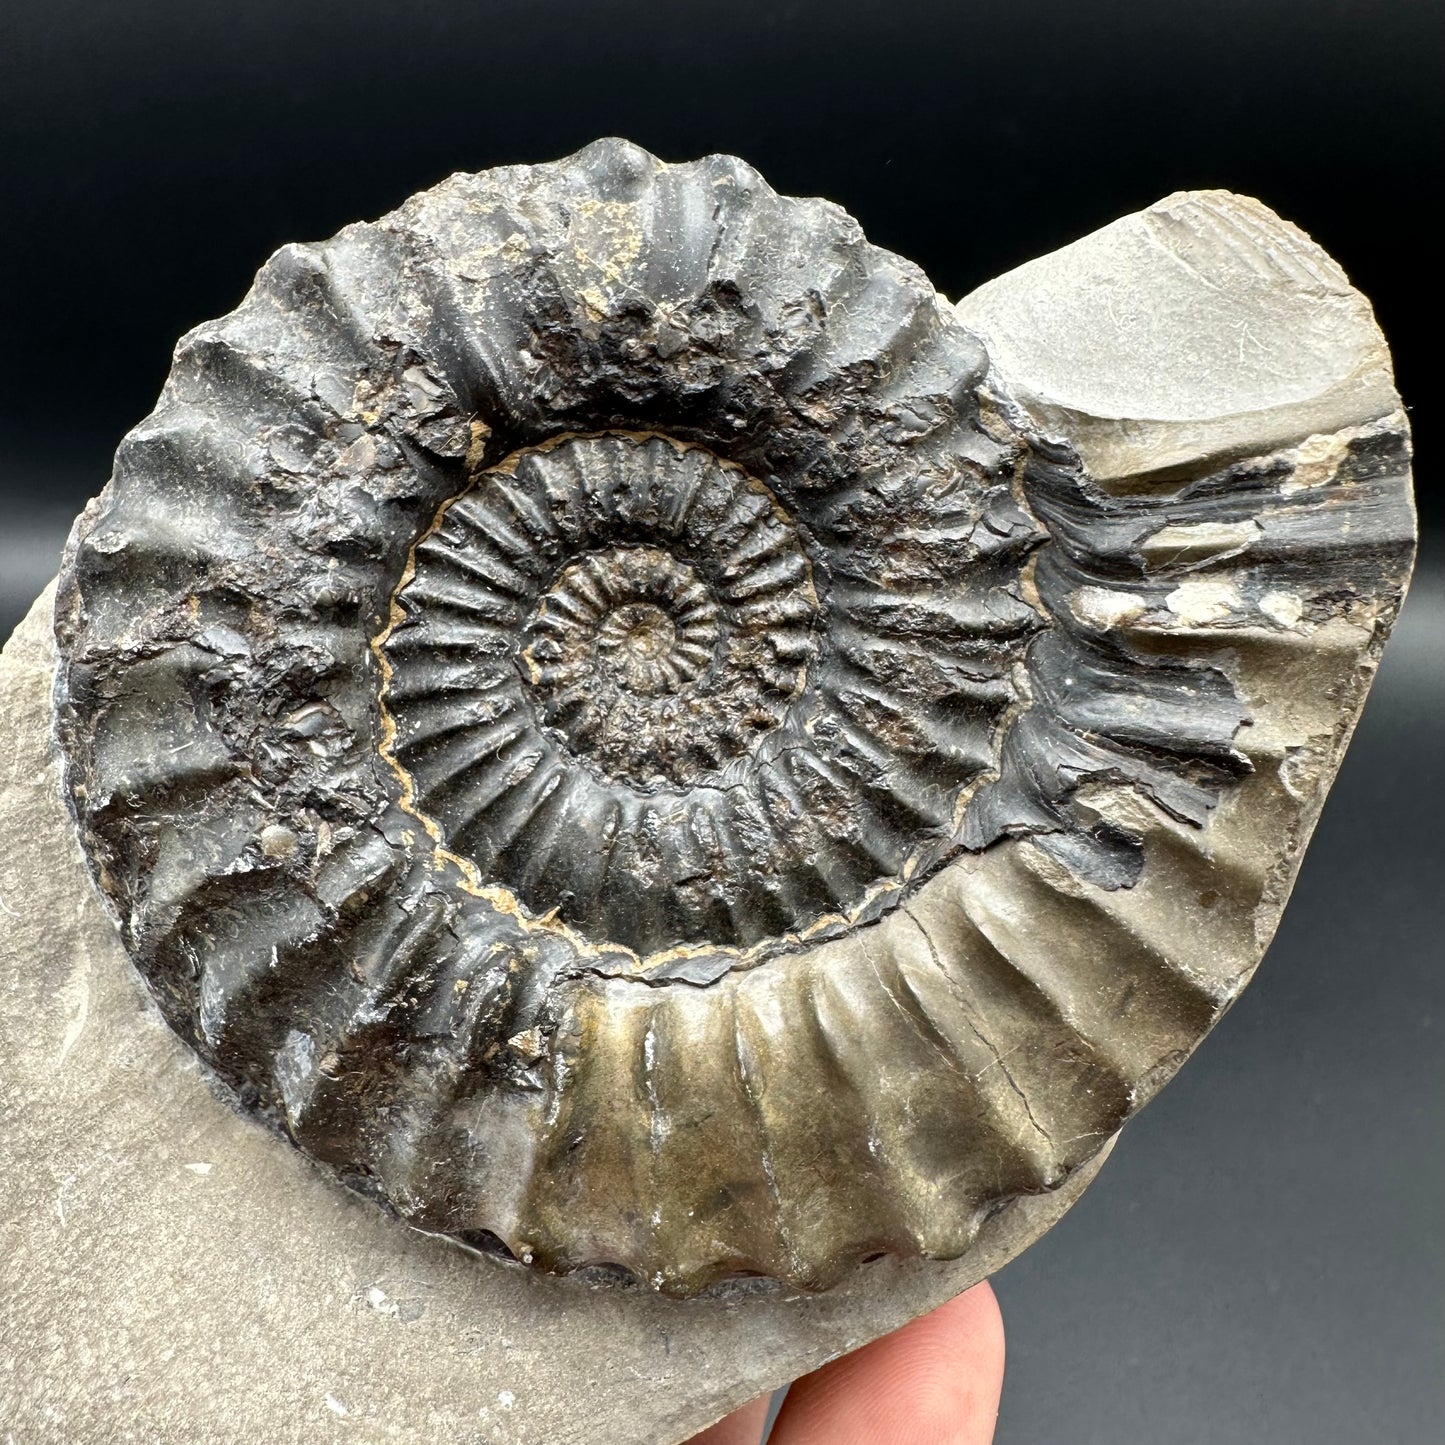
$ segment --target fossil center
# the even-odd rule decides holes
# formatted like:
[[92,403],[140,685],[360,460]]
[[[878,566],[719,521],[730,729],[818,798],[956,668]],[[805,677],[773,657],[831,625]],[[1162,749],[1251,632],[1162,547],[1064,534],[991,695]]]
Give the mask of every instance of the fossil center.
[[[401,622],[380,641],[389,672],[381,702],[395,725],[391,755],[439,846],[538,916],[554,917],[600,946],[622,946],[646,957],[679,947],[740,950],[882,907],[953,848],[957,793],[991,761],[994,725],[1013,695],[1006,677],[1037,615],[1005,589],[1031,536],[993,561],[965,568],[954,558],[958,500],[933,492],[893,503],[773,487],[707,448],[654,434],[602,433],[554,438],[501,460],[440,506],[394,596]],[[962,605],[964,577],[979,599]]]
[[718,636],[718,606],[693,570],[657,548],[625,547],[591,555],[567,567],[542,599],[527,628],[528,644],[521,653],[525,676],[556,697],[567,688],[607,680],[621,688],[647,695],[676,692],[696,679],[710,664]]
[[666,612],[648,603],[627,603],[606,617],[598,628],[597,644],[600,652],[612,656],[613,665],[623,674],[627,683],[638,691],[649,692],[674,689],[682,679],[670,656],[676,636],[676,628]]

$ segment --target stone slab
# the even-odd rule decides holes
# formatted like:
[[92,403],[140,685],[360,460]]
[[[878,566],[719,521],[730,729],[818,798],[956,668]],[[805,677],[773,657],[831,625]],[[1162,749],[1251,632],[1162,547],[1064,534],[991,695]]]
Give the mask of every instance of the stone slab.
[[1310,237],[1251,197],[1217,190],[1179,192],[986,283],[957,304],[958,317],[985,341],[995,368],[1039,423],[1066,436],[1099,481],[1160,476],[1235,457],[1257,455],[1387,414],[1398,408],[1389,352],[1367,299],[1352,287],[1342,268]]

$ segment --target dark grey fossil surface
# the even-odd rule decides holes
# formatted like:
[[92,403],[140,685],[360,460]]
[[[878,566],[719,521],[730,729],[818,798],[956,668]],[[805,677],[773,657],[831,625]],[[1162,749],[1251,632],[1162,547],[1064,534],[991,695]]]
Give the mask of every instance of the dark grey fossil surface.
[[950,307],[914,266],[873,246],[835,205],[781,197],[727,156],[672,167],[610,140],[557,164],[454,177],[378,222],[275,256],[238,311],[185,337],[157,411],[122,444],[113,480],[76,526],[56,601],[58,733],[87,856],[135,961],[169,1022],[253,1113],[405,1220],[555,1271],[603,1270],[683,1296],[744,1275],[820,1290],[877,1254],[958,1258],[1006,1202],[1059,1189],[1169,1077],[1243,987],[1266,945],[1406,583],[1413,549],[1407,434],[1377,332],[1328,258],[1258,205],[1211,193],[1144,212],[1184,254],[1278,264],[1271,286],[1333,287],[1360,356],[1294,395],[1203,398],[1189,426],[1075,396],[1007,339],[1035,337],[1004,289]]

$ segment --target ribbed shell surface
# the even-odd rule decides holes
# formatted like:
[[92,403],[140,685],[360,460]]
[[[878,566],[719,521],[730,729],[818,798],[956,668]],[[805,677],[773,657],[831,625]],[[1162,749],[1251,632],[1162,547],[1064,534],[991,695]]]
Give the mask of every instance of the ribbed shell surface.
[[[250,1108],[341,1178],[419,1227],[491,1244],[548,1271],[612,1265],[669,1294],[748,1274],[820,1289],[879,1252],[958,1257],[990,1210],[1062,1183],[1175,1070],[1241,988],[1266,943],[1303,840],[1290,801],[1311,760],[1271,751],[1267,679],[1318,676],[1321,756],[1347,732],[1364,683],[1355,664],[1331,672],[1332,618],[1368,606],[1383,637],[1410,557],[1407,447],[1398,417],[1360,428],[1330,453],[1225,461],[1186,482],[1101,490],[1062,438],[1037,436],[988,370],[988,356],[916,267],[875,247],[837,206],[778,196],[744,163],[724,156],[673,166],[611,140],[559,163],[455,176],[382,220],[276,254],[237,311],[184,337],[157,411],[122,443],[112,482],[77,524],[58,596],[58,727],[82,840],[136,963],[171,1025]],[[1319,612],[1308,639],[1275,617],[1285,593]]]

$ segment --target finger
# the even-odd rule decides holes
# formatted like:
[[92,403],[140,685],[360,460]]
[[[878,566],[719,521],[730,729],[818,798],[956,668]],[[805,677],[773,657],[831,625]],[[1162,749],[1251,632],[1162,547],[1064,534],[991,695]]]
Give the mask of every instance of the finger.
[[992,1289],[984,1282],[929,1314],[797,1381],[790,1389],[769,1445],[989,1445],[993,1440],[1004,1368],[1003,1324]]
[[690,1440],[686,1445],[760,1445],[771,1397],[765,1395],[729,1415]]

